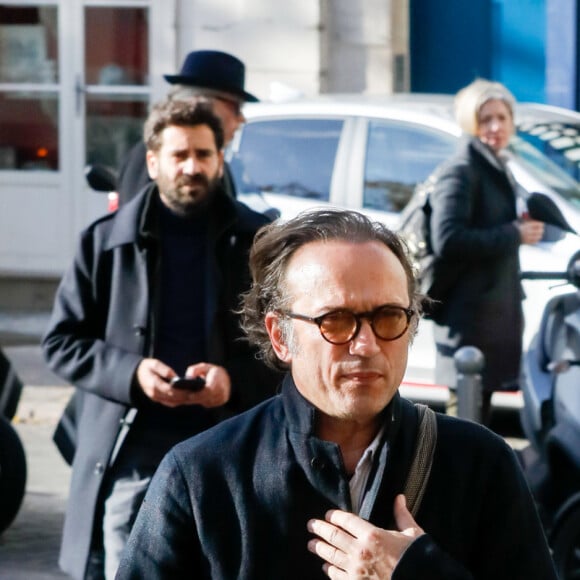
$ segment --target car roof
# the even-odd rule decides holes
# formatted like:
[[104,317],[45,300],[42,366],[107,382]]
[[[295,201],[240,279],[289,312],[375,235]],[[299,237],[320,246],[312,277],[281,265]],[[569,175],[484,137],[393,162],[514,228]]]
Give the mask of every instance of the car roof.
[[286,101],[250,103],[244,106],[244,114],[248,119],[261,118],[271,118],[279,116],[310,116],[317,117],[350,116],[355,117],[362,116],[413,121],[442,129],[452,134],[459,134],[453,115],[453,97],[449,95],[431,95],[415,93],[398,93],[391,95],[328,94],[311,97],[305,97]]
[[[398,93],[387,95],[345,94],[323,94],[311,97],[303,97],[282,101],[264,101],[257,103],[248,103],[244,108],[244,113],[248,119],[290,115],[332,116],[365,116],[390,118],[405,120],[413,120],[442,128],[453,133],[458,133],[453,111],[454,95],[430,93]],[[516,104],[515,116],[516,124],[558,122],[580,126],[580,113],[560,107],[538,103],[521,102]]]
[[580,125],[580,113],[576,111],[551,105],[524,102],[517,105],[517,116],[518,122],[526,121],[535,123],[550,122],[560,122],[575,125]]

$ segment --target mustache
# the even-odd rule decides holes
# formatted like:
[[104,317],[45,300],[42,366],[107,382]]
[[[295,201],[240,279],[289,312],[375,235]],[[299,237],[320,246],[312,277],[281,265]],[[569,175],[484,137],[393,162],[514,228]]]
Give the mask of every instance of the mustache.
[[193,175],[183,175],[179,176],[176,182],[176,187],[189,186],[209,186],[210,180],[204,173],[198,173]]

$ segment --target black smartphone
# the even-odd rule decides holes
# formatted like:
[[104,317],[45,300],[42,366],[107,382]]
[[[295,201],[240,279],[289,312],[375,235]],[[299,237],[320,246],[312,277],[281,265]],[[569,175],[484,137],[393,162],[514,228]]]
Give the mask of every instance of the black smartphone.
[[190,378],[182,377],[174,377],[170,383],[173,388],[192,391],[196,392],[202,390],[205,386],[205,380],[201,377]]

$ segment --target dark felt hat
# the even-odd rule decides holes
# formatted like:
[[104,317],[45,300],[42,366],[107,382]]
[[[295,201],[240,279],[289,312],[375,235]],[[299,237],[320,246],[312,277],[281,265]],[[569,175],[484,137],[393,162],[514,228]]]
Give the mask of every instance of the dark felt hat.
[[213,50],[199,50],[188,53],[184,61],[180,73],[176,75],[163,75],[170,84],[178,84],[208,89],[234,95],[244,101],[257,102],[257,98],[244,90],[245,76],[245,66],[239,59],[227,53]]

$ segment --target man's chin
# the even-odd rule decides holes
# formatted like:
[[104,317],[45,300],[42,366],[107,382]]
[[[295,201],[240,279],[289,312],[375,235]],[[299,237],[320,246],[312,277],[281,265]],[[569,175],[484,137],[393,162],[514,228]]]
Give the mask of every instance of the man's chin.
[[192,188],[188,193],[187,197],[183,196],[177,204],[178,208],[175,208],[178,213],[185,216],[190,216],[195,215],[204,210],[208,206],[210,198],[209,192],[205,189]]

